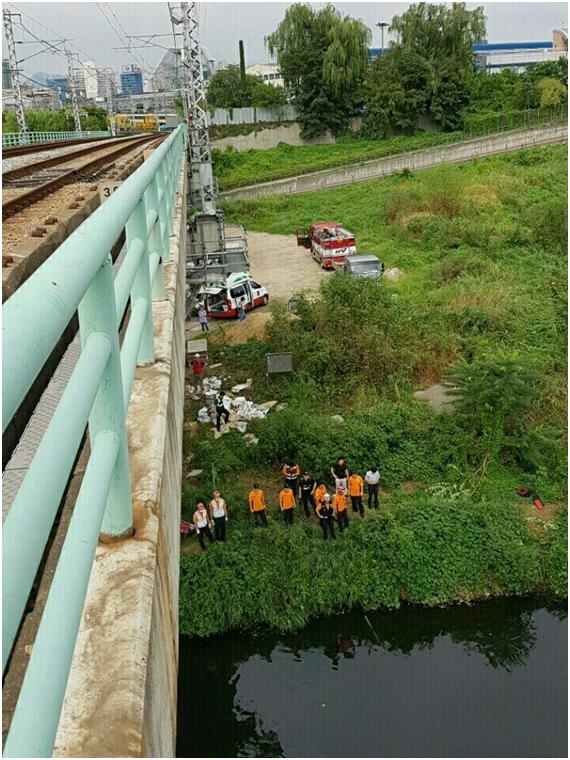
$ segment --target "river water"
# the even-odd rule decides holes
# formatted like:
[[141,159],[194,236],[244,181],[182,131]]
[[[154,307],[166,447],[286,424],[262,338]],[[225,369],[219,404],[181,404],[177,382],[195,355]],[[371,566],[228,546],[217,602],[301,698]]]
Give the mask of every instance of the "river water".
[[567,757],[567,607],[553,606],[534,600],[511,599],[443,609],[403,608],[397,611],[365,613],[361,610],[318,620],[296,635],[233,634],[204,640],[180,638],[180,653],[177,755],[183,757]]

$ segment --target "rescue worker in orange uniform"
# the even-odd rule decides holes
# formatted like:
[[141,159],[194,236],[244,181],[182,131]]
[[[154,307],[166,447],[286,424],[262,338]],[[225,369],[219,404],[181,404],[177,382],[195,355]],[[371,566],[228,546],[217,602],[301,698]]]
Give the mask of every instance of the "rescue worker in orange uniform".
[[228,520],[227,506],[225,500],[220,496],[220,492],[216,490],[212,493],[213,497],[209,504],[209,513],[211,521],[214,523],[214,530],[216,542],[217,541],[225,542],[226,527],[226,523]]
[[318,507],[323,500],[325,494],[327,493],[326,488],[322,480],[317,480],[315,488],[313,492],[313,496],[316,504],[316,510]]
[[248,500],[251,513],[253,514],[256,525],[267,526],[266,507],[264,493],[262,489],[260,488],[258,483],[254,483],[252,489],[249,494]]
[[364,517],[363,496],[364,486],[364,482],[361,476],[357,474],[355,470],[351,468],[348,480],[348,489],[351,500],[353,512],[359,512],[361,517]]
[[334,511],[331,505],[331,498],[329,494],[325,493],[322,500],[317,508],[317,514],[323,533],[324,540],[327,540],[329,535],[334,539],[335,538],[334,519]]
[[338,526],[341,534],[346,527],[347,529],[349,524],[347,508],[347,500],[344,489],[340,486],[339,486],[332,500],[333,506],[334,508]]
[[279,503],[285,524],[293,524],[293,510],[295,503],[294,493],[291,487],[285,485],[279,494]]
[[198,502],[196,506],[196,510],[193,516],[193,521],[202,551],[205,550],[204,535],[208,537],[210,543],[214,543],[214,539],[212,536],[209,525],[209,515],[203,503]]
[[297,484],[298,478],[300,474],[300,467],[291,460],[288,460],[285,464],[282,469],[282,473],[284,477],[284,487],[289,486],[292,490],[295,496],[297,489]]

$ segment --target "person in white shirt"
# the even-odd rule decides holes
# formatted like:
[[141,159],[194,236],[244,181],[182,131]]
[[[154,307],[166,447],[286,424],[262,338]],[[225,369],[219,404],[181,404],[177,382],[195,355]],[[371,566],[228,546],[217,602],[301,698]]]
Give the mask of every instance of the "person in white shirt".
[[378,498],[379,476],[380,478],[378,467],[374,466],[366,472],[365,481],[368,486],[368,509],[373,508],[378,509]]
[[200,545],[203,551],[205,550],[204,535],[208,537],[210,543],[214,542],[210,529],[208,513],[203,503],[198,502],[196,506],[196,510],[193,516],[193,521]]
[[225,500],[220,496],[220,492],[216,490],[213,493],[213,497],[209,504],[209,511],[210,517],[214,524],[215,541],[225,542],[226,527],[226,523],[228,519],[227,506]]

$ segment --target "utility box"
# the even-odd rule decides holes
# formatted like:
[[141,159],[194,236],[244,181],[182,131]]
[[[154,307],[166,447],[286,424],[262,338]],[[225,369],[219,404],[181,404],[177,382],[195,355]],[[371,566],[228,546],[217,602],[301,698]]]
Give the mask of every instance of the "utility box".
[[266,354],[266,358],[267,374],[274,374],[289,373],[293,371],[293,355],[289,352],[281,352],[277,353],[272,353]]

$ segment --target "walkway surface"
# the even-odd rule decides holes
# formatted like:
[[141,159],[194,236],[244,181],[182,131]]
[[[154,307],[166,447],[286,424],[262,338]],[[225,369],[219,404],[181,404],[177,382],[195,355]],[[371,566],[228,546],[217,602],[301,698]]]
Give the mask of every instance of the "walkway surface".
[[568,140],[567,124],[558,124],[544,127],[500,133],[481,138],[460,141],[453,144],[420,150],[386,158],[357,163],[322,171],[303,174],[293,177],[226,190],[220,194],[225,200],[235,200],[256,198],[275,195],[299,193],[368,180],[396,173],[405,170],[414,171],[448,162],[460,162],[494,155],[514,150]]

